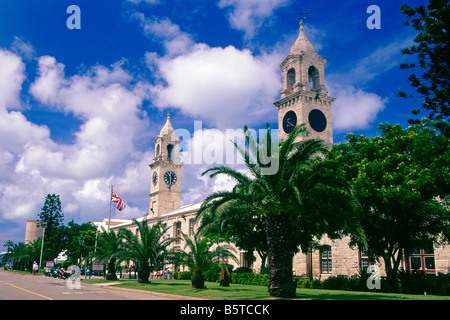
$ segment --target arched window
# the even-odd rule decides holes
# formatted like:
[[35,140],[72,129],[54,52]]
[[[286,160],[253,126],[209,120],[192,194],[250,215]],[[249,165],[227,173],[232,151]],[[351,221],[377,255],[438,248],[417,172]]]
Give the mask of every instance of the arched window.
[[332,255],[331,246],[327,245],[325,245],[321,247],[320,252],[320,257],[321,273],[332,273]]
[[173,149],[173,145],[169,144],[167,147],[167,159],[168,161],[172,161],[172,155]]
[[156,156],[159,156],[160,154],[160,147],[159,143],[156,147]]
[[314,66],[310,66],[308,70],[308,80],[311,86],[310,90],[319,90],[320,88],[320,82],[319,71]]
[[292,67],[292,69],[288,70],[287,75],[287,88],[290,92],[292,90],[295,83],[295,79],[296,75],[295,76],[295,71]]

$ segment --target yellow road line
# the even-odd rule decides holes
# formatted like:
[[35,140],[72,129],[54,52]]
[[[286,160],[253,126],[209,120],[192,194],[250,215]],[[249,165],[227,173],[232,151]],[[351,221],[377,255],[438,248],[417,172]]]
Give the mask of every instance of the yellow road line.
[[53,299],[43,295],[33,292],[23,288],[17,286],[10,283],[4,282],[5,281],[0,281],[0,283],[3,283],[14,287],[27,292],[44,298],[49,300],[53,300]]

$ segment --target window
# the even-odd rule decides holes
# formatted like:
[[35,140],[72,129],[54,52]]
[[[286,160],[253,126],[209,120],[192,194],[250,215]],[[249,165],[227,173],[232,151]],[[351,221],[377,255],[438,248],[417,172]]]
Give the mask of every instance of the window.
[[176,244],[180,244],[181,240],[181,222],[176,222],[174,225],[174,238],[178,238],[177,239],[175,242]]
[[167,159],[168,161],[172,161],[172,157],[173,149],[174,148],[173,145],[169,144],[167,147]]
[[374,265],[374,262],[369,260],[369,257],[367,253],[364,249],[360,249],[359,251],[360,253],[360,257],[359,255],[360,261],[360,267],[362,271],[366,271],[369,267],[369,266]]
[[332,271],[332,255],[331,246],[327,245],[326,246],[322,246],[322,248],[320,250],[320,257],[321,273],[331,273]]
[[424,248],[412,248],[409,258],[410,269],[413,271],[415,270],[419,270],[423,271],[427,273],[435,273],[435,265],[434,250],[432,244],[428,247]]
[[293,69],[289,69],[287,73],[287,90],[292,90],[295,83],[295,70]]
[[189,234],[190,236],[194,235],[194,219],[190,219],[189,222]]
[[319,72],[314,66],[310,66],[308,70],[308,80],[311,86],[310,90],[318,90],[320,89]]

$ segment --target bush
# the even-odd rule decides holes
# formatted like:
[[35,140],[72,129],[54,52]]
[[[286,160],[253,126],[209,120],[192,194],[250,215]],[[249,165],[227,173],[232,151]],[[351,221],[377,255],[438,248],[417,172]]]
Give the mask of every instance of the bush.
[[191,280],[193,273],[190,271],[182,271],[174,273],[174,279],[181,280]]
[[348,290],[349,288],[349,281],[347,276],[339,275],[337,276],[332,276],[328,278],[323,281],[323,287],[324,289],[337,290]]
[[311,281],[309,279],[305,278],[300,278],[302,279],[298,279],[297,282],[296,287],[299,288],[311,288]]
[[314,289],[322,289],[323,285],[321,281],[319,280],[313,280],[311,283],[311,288]]
[[248,267],[240,267],[238,268],[232,272],[236,273],[252,273],[252,269]]

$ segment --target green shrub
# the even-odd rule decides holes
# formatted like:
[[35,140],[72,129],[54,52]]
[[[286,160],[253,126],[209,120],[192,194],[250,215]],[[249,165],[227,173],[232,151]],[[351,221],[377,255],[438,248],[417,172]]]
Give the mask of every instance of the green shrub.
[[174,273],[174,279],[181,280],[191,280],[193,273],[190,271],[179,271],[181,272]]
[[323,281],[323,287],[324,289],[337,290],[348,290],[349,286],[348,276],[339,275],[337,276],[332,276],[328,278]]
[[305,278],[302,278],[297,280],[297,284],[296,287],[299,288],[311,288],[311,281],[309,279]]
[[311,288],[314,289],[322,289],[323,286],[321,281],[316,279],[317,280],[313,280],[311,283]]

